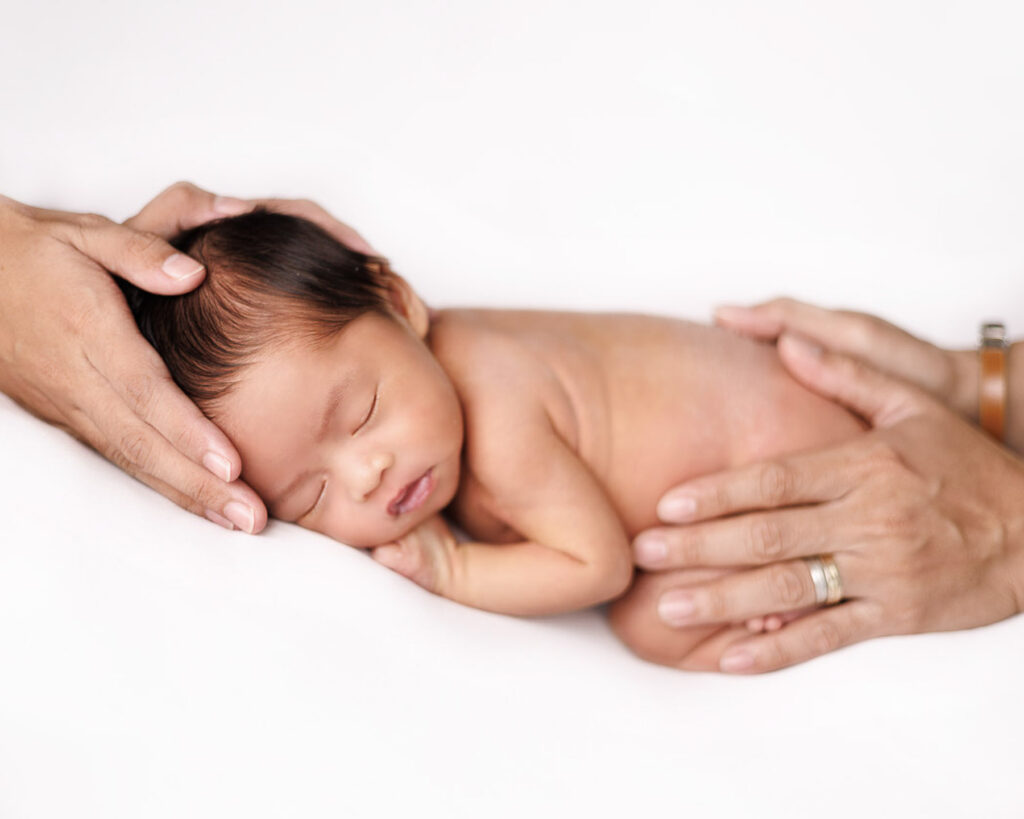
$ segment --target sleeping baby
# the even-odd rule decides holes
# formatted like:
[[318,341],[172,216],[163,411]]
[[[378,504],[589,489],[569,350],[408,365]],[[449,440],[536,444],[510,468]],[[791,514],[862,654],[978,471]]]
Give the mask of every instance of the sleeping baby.
[[[802,388],[782,368],[774,349],[714,328],[669,318],[641,315],[474,309],[431,310],[384,260],[348,249],[314,224],[293,216],[258,211],[201,225],[179,237],[175,245],[207,266],[207,278],[198,289],[182,296],[160,297],[121,283],[142,331],[164,359],[177,384],[227,433],[241,455],[244,479],[265,501],[271,515],[371,551],[377,561],[439,595],[477,608],[517,615],[547,615],[587,607],[619,597],[632,582],[631,537],[656,523],[656,504],[663,491],[692,477],[799,449],[839,442],[864,429],[850,413]],[[449,519],[470,538],[454,536]]]

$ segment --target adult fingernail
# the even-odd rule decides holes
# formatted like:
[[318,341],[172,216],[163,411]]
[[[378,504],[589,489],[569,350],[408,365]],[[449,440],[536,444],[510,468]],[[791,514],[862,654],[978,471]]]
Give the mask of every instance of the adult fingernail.
[[212,451],[208,451],[203,457],[202,462],[205,468],[217,477],[226,482],[231,482],[231,466],[229,461],[224,456]]
[[643,566],[651,566],[660,565],[667,557],[668,551],[666,542],[660,535],[652,534],[644,534],[637,537],[634,545],[636,562]]
[[234,530],[235,528],[233,523],[214,511],[207,509],[204,514],[207,519],[229,530]]
[[196,276],[204,270],[203,266],[190,257],[180,253],[175,253],[166,259],[161,268],[165,274],[176,280],[182,280]]
[[222,215],[228,216],[237,215],[247,212],[251,209],[251,205],[244,200],[232,197],[218,196],[214,200],[213,207],[216,212]]
[[658,602],[657,611],[661,620],[671,626],[683,625],[690,620],[697,609],[691,595],[681,591],[669,591],[662,595]]
[[725,654],[720,661],[720,669],[724,672],[734,672],[746,670],[752,667],[754,663],[754,658],[751,652],[742,649]]
[[252,534],[254,530],[255,514],[252,508],[243,503],[236,501],[230,501],[223,509],[224,515],[239,528],[248,533]]
[[670,494],[662,498],[657,507],[658,518],[666,522],[683,522],[690,519],[696,514],[697,506],[696,500],[692,495],[684,494]]

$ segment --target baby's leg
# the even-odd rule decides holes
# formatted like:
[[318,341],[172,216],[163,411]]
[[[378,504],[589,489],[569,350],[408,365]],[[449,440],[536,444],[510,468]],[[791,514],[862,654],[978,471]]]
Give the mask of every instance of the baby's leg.
[[688,670],[718,670],[720,658],[725,649],[735,641],[750,636],[745,624],[737,624],[676,628],[666,625],[657,615],[657,600],[666,589],[701,583],[731,572],[720,569],[686,569],[669,572],[649,574],[639,571],[633,585],[625,595],[613,603],[608,611],[611,628],[627,646],[643,659],[660,664]]

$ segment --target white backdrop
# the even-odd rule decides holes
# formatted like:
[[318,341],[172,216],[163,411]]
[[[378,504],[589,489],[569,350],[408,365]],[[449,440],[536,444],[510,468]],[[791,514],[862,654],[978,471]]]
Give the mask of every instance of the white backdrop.
[[[978,319],[1002,316],[1019,336],[1024,317],[1024,11],[1016,2],[540,2],[343,2],[5,3],[0,28],[0,192],[31,203],[124,216],[179,177],[229,195],[311,196],[356,226],[434,303],[661,310],[706,319],[713,304],[788,293],[829,305],[867,308],[942,343],[973,345]],[[0,817],[207,817],[683,815],[708,816],[1021,816],[1023,618],[972,632],[874,641],[783,673],[744,679],[683,674],[642,664],[619,647],[596,612],[528,622],[479,613],[431,597],[327,539],[281,523],[250,539],[190,517],[77,444],[0,399]]]

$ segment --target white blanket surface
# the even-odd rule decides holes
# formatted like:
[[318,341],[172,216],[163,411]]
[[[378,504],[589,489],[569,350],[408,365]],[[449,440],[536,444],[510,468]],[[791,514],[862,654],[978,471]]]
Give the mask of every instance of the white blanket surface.
[[[712,304],[790,294],[824,304],[871,310],[944,344],[972,346],[979,319],[999,317],[1024,336],[1024,16],[1015,2],[716,3],[450,2],[242,3],[190,0],[162,7],[116,0],[103,4],[23,4],[6,10],[0,33],[0,192],[29,203],[126,217],[165,185],[181,177],[226,194],[312,197],[360,229],[433,304],[648,310],[707,320]],[[1024,735],[1024,617],[969,632],[875,640],[780,673],[751,678],[685,674],[641,663],[616,642],[598,611],[532,621],[491,615],[434,598],[348,548],[289,524],[273,523],[257,538],[226,532],[185,512],[0,396],[0,818],[110,817],[935,816],[1019,817],[1024,809],[1021,740]]]

